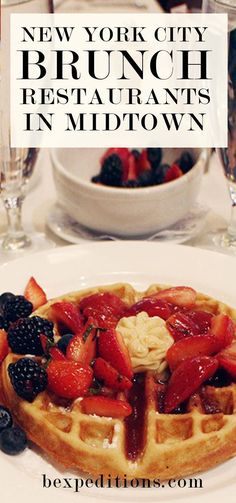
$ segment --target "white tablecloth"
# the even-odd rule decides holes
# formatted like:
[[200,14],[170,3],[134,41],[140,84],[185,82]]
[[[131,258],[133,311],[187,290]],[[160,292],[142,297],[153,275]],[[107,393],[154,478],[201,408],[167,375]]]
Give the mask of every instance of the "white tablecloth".
[[[46,221],[47,215],[57,198],[55,187],[53,181],[52,172],[49,154],[48,150],[42,150],[38,160],[36,172],[28,195],[23,206],[23,220],[26,228],[44,232],[54,241],[56,245],[65,245],[66,243],[50,233],[46,228]],[[203,178],[201,191],[198,199],[201,204],[208,206],[210,210],[203,233],[187,243],[194,246],[209,247],[209,243],[206,242],[206,236],[210,231],[224,226],[229,218],[230,214],[230,201],[225,179],[215,153],[211,159],[209,171]],[[138,12],[161,12],[161,8],[158,5],[155,0],[55,0],[56,12],[97,11],[126,11],[132,10]],[[0,234],[6,230],[6,215],[2,203],[0,203]],[[3,260],[0,251],[0,262]]]

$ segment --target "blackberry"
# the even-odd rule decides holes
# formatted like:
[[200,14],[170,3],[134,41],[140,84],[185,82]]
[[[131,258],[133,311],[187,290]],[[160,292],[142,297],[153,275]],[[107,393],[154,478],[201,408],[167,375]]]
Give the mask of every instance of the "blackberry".
[[125,188],[136,188],[140,187],[140,184],[138,180],[127,180],[126,182],[122,182],[122,187]]
[[178,162],[177,160],[177,165],[178,163],[180,167],[184,174],[186,173],[193,167],[194,163],[194,162],[189,152],[184,152],[181,156],[179,160]]
[[12,425],[12,417],[10,411],[6,408],[0,405],[0,432],[1,432],[7,428],[10,428]]
[[148,171],[143,171],[139,176],[138,180],[139,184],[141,187],[145,187],[153,185],[154,180],[153,179],[153,172],[146,170]]
[[162,149],[160,148],[147,148],[147,155],[148,159],[151,164],[152,168],[154,169],[158,167],[161,161],[162,157]]
[[24,431],[20,428],[16,426],[15,427],[9,428],[3,431],[0,435],[0,447],[2,451],[6,454],[10,455],[14,455],[18,454],[24,450],[26,448],[27,444],[27,439]]
[[13,293],[9,292],[4,292],[4,293],[0,295],[0,309],[1,313],[3,313],[3,309],[4,309],[6,302],[13,300],[15,296]]
[[15,363],[11,363],[8,367],[8,371],[11,382],[14,389],[18,396],[30,402],[32,402],[38,394],[46,389],[48,380],[47,374],[46,370],[35,361],[30,358],[21,358]]
[[8,329],[8,325],[9,325],[7,321],[5,321],[3,317],[0,315],[0,329],[8,330],[6,329]]
[[119,156],[115,154],[112,154],[105,159],[103,164],[102,167],[100,178],[101,182],[102,183],[109,186],[121,186],[122,178],[122,162]]
[[136,160],[138,160],[140,156],[140,151],[136,149],[133,149],[131,152],[131,153],[135,159]]
[[28,301],[25,297],[21,295],[18,295],[13,297],[13,298],[6,301],[3,307],[3,316],[5,320],[9,323],[10,322],[14,322],[20,318],[28,317],[32,312],[33,311],[33,307],[32,303]]
[[8,331],[8,342],[10,346],[12,351],[19,354],[27,354],[38,355],[38,356],[43,354],[43,349],[40,340],[39,335],[43,334],[50,339],[53,340],[54,336],[53,331],[53,323],[45,319],[38,316],[35,316],[31,318],[23,318],[18,320],[13,324],[10,327]]
[[65,334],[59,339],[57,343],[57,346],[65,355],[67,347],[70,341],[74,335],[72,334]]
[[218,388],[225,387],[229,386],[232,382],[232,379],[226,370],[222,369],[218,369],[214,375],[205,382],[206,385],[212,386]]
[[96,175],[92,177],[91,180],[93,183],[100,183],[101,181],[100,175]]

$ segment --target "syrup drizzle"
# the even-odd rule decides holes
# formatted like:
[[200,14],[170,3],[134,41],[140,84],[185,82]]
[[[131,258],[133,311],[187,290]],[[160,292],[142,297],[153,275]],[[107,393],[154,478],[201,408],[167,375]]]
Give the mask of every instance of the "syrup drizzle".
[[133,410],[132,414],[125,419],[125,446],[126,456],[129,460],[134,461],[142,454],[144,448],[145,442],[145,418],[146,404],[145,381],[145,374],[141,373],[137,373],[134,378],[134,382],[132,388],[129,390],[127,399],[131,406]]

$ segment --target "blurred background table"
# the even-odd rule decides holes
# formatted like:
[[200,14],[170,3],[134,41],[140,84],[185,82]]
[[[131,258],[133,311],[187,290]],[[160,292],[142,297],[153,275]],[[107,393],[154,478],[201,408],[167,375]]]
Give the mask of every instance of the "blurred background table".
[[115,12],[121,11],[127,12],[131,11],[142,12],[161,12],[162,10],[160,4],[155,0],[54,0],[55,10],[57,12],[104,12],[102,11],[110,12],[108,11]]
[[[49,152],[47,149],[42,149],[40,153],[31,188],[23,206],[23,217],[25,225],[29,230],[34,229],[38,231],[47,233],[56,245],[66,245],[67,243],[53,235],[46,227],[46,221],[48,213],[50,209],[57,199],[57,197],[52,175],[52,170]],[[208,233],[224,226],[229,218],[230,212],[230,202],[225,180],[224,176],[219,164],[216,154],[213,154],[210,163],[208,173],[204,175],[200,194],[198,201],[205,206],[209,206],[209,213],[207,218],[205,227],[201,234],[186,243],[194,246],[209,247]],[[115,12],[120,11],[153,12],[163,12],[162,8],[156,0],[54,0],[55,8],[56,12],[62,12],[111,11]],[[2,202],[0,208],[0,233],[4,232],[6,228],[6,217]],[[162,7],[167,8],[182,1],[180,0],[162,0]],[[197,2],[189,0],[187,4],[195,6]],[[0,263],[2,259],[0,251]]]
[[[52,174],[52,169],[49,151],[43,148],[40,153],[35,174],[34,173],[33,183],[23,206],[23,217],[25,225],[28,230],[34,229],[40,232],[45,232],[54,241],[56,245],[64,245],[69,244],[55,236],[46,228],[46,220],[50,209],[57,200],[57,196]],[[205,222],[205,226],[201,234],[189,241],[185,244],[206,248],[211,247],[208,241],[208,233],[224,227],[230,215],[230,202],[225,179],[216,154],[214,153],[210,160],[208,172],[203,177],[201,189],[198,199],[199,204],[209,207],[209,212]],[[6,227],[6,220],[5,211],[1,205],[0,214],[0,232],[4,231]],[[1,253],[0,255],[0,263],[1,261]]]

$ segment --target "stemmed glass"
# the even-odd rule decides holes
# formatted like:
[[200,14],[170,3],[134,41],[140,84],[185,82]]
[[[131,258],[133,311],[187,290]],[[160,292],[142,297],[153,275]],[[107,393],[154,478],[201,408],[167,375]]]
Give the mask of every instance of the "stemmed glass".
[[228,41],[228,147],[219,149],[218,151],[220,159],[226,178],[231,200],[231,218],[228,227],[228,229],[214,236],[214,243],[228,251],[236,252],[236,4],[235,0],[203,0],[203,11],[210,13],[228,13],[228,28],[229,32]]
[[[9,94],[10,84],[9,58],[10,56],[10,39],[9,35],[10,27],[10,15],[13,13],[53,13],[53,0],[2,0],[1,5],[1,65],[0,90],[1,100],[0,123],[0,196],[3,201],[7,214],[8,229],[6,234],[1,241],[1,247],[4,252],[24,251],[47,247],[54,245],[51,241],[47,239],[45,235],[40,233],[34,233],[30,236],[26,234],[22,226],[21,210],[29,181],[34,171],[39,149],[33,148],[12,148],[10,141],[10,98]],[[9,253],[6,258],[14,258],[14,253]]]
[[1,112],[1,137],[0,168],[0,194],[4,204],[7,214],[8,228],[7,233],[4,237],[2,243],[2,248],[7,251],[12,250],[17,250],[30,247],[32,243],[30,237],[26,235],[22,226],[21,210],[28,182],[33,172],[38,152],[38,149],[32,148],[11,148],[10,143],[10,132],[6,125],[3,114]]

